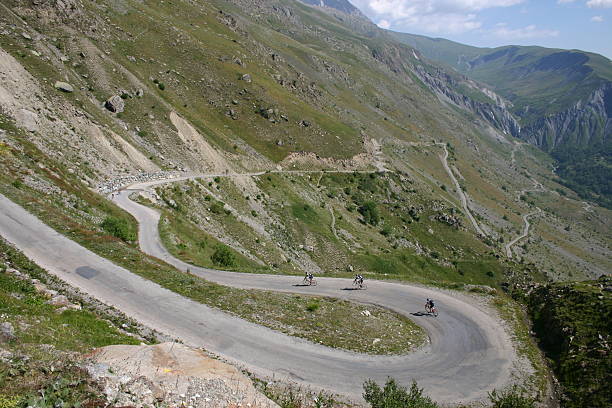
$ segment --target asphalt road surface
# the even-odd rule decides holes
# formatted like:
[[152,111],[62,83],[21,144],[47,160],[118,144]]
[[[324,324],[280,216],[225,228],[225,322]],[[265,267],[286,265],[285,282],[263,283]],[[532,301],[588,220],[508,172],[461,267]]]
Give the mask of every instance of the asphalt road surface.
[[[177,267],[218,283],[236,287],[330,296],[383,306],[409,317],[427,331],[431,342],[417,352],[401,356],[373,356],[333,349],[286,335],[243,320],[178,295],[136,275],[95,254],[53,230],[27,211],[0,194],[0,234],[38,264],[68,283],[117,308],[145,325],[171,335],[190,345],[204,348],[259,375],[277,379],[293,381],[318,389],[324,389],[358,399],[362,392],[362,385],[366,378],[384,382],[389,376],[408,386],[414,378],[435,400],[446,403],[466,403],[484,399],[493,388],[502,388],[511,382],[511,367],[517,358],[510,338],[499,321],[469,296],[392,282],[368,281],[368,289],[364,291],[344,290],[351,287],[351,280],[319,277],[317,287],[298,286],[302,277],[237,273],[194,267],[172,257],[162,245],[157,230],[159,215],[156,211],[133,202],[129,198],[130,192],[169,181],[157,181],[133,186],[114,197],[117,203],[139,220],[139,237],[142,250]],[[435,299],[440,317],[421,315],[427,297]]]

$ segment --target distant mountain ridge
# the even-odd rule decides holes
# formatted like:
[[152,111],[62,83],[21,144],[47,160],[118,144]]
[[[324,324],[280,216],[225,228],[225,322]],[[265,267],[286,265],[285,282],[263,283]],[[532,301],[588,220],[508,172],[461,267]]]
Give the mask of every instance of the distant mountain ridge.
[[604,56],[578,50],[563,50],[532,46],[507,46],[495,48],[478,48],[443,39],[403,33],[389,32],[398,40],[417,49],[426,58],[451,68],[473,80],[483,83],[511,103],[508,109],[520,125],[517,132],[512,132],[513,136],[520,138],[551,154],[559,163],[558,174],[565,179],[565,184],[578,192],[585,198],[593,199],[609,207],[612,203],[612,69],[612,62]]

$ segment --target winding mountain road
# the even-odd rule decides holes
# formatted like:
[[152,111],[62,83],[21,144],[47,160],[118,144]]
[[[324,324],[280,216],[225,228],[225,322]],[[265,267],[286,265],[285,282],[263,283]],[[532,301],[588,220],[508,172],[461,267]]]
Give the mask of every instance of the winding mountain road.
[[444,147],[444,154],[441,158],[442,163],[447,173],[453,182],[458,195],[459,195],[462,206],[465,212],[477,233],[485,238],[487,235],[480,227],[471,212],[468,206],[468,202],[467,197],[455,176],[451,170],[447,160],[449,155],[447,147],[445,143],[437,143],[435,144]]
[[540,213],[541,209],[537,207],[536,211],[526,214],[522,216],[524,223],[524,228],[522,234],[518,236],[508,243],[505,248],[506,250],[506,254],[508,258],[513,258],[512,248],[515,244],[524,238],[528,236],[531,224],[529,222],[529,218]]
[[[344,290],[352,285],[350,280],[318,277],[319,285],[315,287],[298,287],[301,277],[237,273],[195,267],[172,257],[162,244],[157,229],[160,216],[157,211],[131,201],[129,195],[161,184],[196,177],[188,176],[169,180],[161,180],[133,185],[115,195],[116,203],[138,219],[141,251],[164,260],[181,270],[191,272],[216,283],[247,289],[263,289],[284,292],[321,295],[380,305],[409,317],[427,331],[431,343],[414,353],[400,356],[373,356],[333,349],[286,335],[246,321],[185,298],[104,259],[53,230],[26,210],[0,195],[0,234],[38,264],[68,283],[117,308],[145,325],[171,335],[193,346],[202,347],[261,376],[292,381],[318,389],[325,389],[356,399],[360,398],[363,381],[370,378],[382,383],[389,375],[405,385],[415,380],[437,401],[455,404],[483,400],[492,389],[507,386],[512,380],[511,372],[517,357],[509,335],[501,322],[475,300],[467,296],[426,288],[390,282],[368,281],[368,291]],[[438,319],[422,314],[424,299],[434,298],[440,311]]]

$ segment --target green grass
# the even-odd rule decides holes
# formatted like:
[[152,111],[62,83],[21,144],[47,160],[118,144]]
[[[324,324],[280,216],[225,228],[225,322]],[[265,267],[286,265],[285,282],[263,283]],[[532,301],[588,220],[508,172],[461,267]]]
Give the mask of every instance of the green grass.
[[116,344],[139,344],[140,340],[117,330],[120,323],[116,318],[86,304],[82,310],[68,310],[58,313],[58,307],[47,304],[48,298],[37,292],[30,281],[6,272],[4,264],[8,264],[23,274],[49,284],[58,283],[55,279],[29,260],[20,252],[0,239],[0,312],[3,322],[10,322],[15,330],[16,338],[3,344],[2,348],[13,355],[7,360],[0,361],[0,400],[3,407],[22,406],[27,400],[29,405],[52,406],[61,399],[68,405],[89,401],[99,401],[101,393],[83,370],[79,368],[74,353],[84,353],[93,348]]
[[197,266],[221,268],[226,270],[245,271],[261,270],[263,272],[268,272],[268,269],[247,258],[243,255],[230,248],[226,249],[233,259],[233,262],[224,264],[214,263],[213,257],[219,246],[223,244],[211,235],[207,233],[182,215],[168,210],[164,210],[159,225],[160,236],[165,247],[175,256],[187,262]]

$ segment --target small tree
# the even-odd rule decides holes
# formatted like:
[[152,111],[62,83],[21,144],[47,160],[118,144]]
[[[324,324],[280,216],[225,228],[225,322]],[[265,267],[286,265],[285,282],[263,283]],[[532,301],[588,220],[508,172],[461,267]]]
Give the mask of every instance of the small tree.
[[227,247],[223,245],[218,245],[211,257],[212,262],[216,265],[224,267],[230,267],[234,266],[236,261],[235,256],[231,250]]
[[364,383],[364,391],[363,396],[366,401],[370,404],[372,408],[438,408],[438,405],[429,398],[423,394],[423,390],[417,387],[417,383],[413,381],[409,391],[407,388],[397,384],[393,378],[389,378],[382,390],[376,382],[369,380]]

